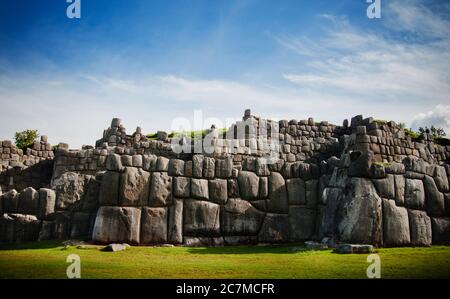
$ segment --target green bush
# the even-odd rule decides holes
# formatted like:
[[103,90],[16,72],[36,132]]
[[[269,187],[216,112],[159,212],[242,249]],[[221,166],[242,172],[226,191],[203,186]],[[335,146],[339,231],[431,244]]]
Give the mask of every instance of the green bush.
[[15,135],[15,143],[18,148],[23,150],[31,146],[34,142],[39,136],[38,131],[36,130],[27,129],[27,130],[20,132],[16,132]]

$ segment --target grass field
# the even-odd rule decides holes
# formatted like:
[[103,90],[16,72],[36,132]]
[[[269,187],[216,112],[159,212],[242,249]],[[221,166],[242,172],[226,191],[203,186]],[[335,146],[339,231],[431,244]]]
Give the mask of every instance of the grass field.
[[[60,241],[45,242],[11,245],[0,245],[0,278],[66,278],[67,256],[74,253],[81,257],[81,278],[366,278],[366,270],[369,264],[366,260],[367,255],[344,255],[334,253],[330,250],[312,251],[303,248],[299,250],[299,246],[251,246],[208,248],[168,247],[133,247],[123,252],[103,252],[99,246],[86,246],[82,249],[71,247],[64,249]],[[429,248],[394,248],[377,250],[381,260],[381,278],[450,278],[450,246],[434,246]]]

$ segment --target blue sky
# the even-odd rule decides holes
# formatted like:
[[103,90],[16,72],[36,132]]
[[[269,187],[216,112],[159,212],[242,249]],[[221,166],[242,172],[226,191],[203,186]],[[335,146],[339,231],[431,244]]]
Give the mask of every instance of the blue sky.
[[33,127],[48,135],[51,143],[68,142],[73,148],[94,142],[113,117],[121,117],[130,134],[138,124],[148,133],[160,129],[170,130],[174,119],[178,117],[192,117],[195,109],[202,109],[204,117],[219,118],[215,122],[229,118],[239,119],[246,108],[251,108],[254,114],[272,118],[303,119],[311,116],[318,120],[328,120],[337,124],[357,114],[399,121],[413,127],[433,124],[443,127],[450,133],[450,1],[418,1],[382,0],[382,19],[367,19],[365,0],[329,1],[279,1],[259,0],[239,1],[173,0],[157,1],[81,0],[81,19],[69,19],[66,15],[66,0],[0,0],[0,101],[3,113],[0,117],[0,139],[11,139],[15,131]]

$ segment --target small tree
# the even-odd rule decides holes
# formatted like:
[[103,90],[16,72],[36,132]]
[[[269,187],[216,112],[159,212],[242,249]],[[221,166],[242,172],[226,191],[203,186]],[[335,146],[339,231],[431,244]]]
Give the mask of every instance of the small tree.
[[34,142],[39,136],[39,135],[37,130],[33,130],[27,129],[27,130],[20,132],[16,132],[15,135],[15,143],[18,148],[23,150],[31,146]]
[[420,127],[419,130],[420,133],[423,134],[425,133],[430,134],[434,137],[432,138],[440,138],[446,136],[446,134],[443,128],[437,128],[432,125],[430,128],[426,127]]

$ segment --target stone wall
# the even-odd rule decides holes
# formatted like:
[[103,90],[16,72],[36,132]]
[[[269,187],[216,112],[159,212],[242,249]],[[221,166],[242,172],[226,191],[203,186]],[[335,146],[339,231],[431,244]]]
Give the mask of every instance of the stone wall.
[[[148,244],[221,245],[292,242],[327,239],[337,242],[367,243],[382,246],[428,246],[432,244],[450,243],[450,213],[449,166],[450,148],[430,141],[413,142],[396,123],[381,123],[358,116],[338,127],[324,122],[317,123],[312,119],[274,122],[255,117],[248,110],[241,121],[232,126],[225,136],[214,135],[210,143],[215,149],[213,153],[175,153],[169,137],[161,131],[157,140],[150,140],[138,129],[128,136],[119,119],[114,119],[95,147],[86,146],[79,150],[71,150],[64,144],[59,145],[55,155],[52,178],[48,185],[9,191],[0,196],[0,233],[2,242],[73,238],[87,238],[99,243],[126,242],[132,244]],[[268,147],[277,152],[275,162],[267,164]],[[181,137],[176,141],[195,149],[196,142]],[[238,126],[250,126],[242,137],[235,133]],[[265,134],[261,129],[269,123],[269,129]]]
[[36,141],[33,145],[24,151],[18,148],[9,140],[0,141],[0,152],[1,156],[0,163],[0,190],[7,191],[12,189],[21,190],[27,187],[41,188],[49,184],[52,176],[54,153],[51,146],[47,141],[47,136],[41,136],[40,141]]

